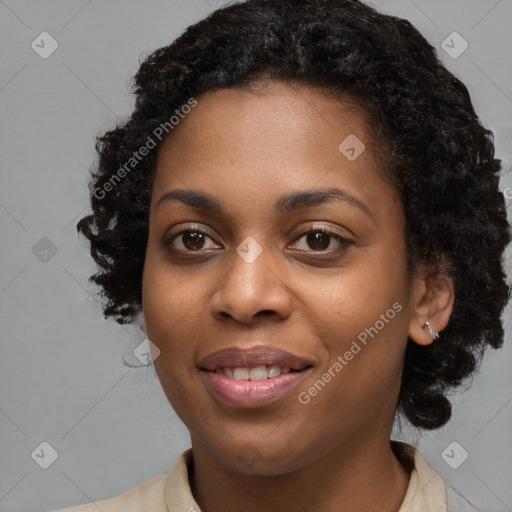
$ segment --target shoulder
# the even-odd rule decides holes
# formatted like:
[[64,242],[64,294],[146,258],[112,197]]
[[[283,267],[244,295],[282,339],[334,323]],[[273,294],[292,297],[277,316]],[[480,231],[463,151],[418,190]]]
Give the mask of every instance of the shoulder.
[[181,510],[185,511],[199,510],[198,506],[194,500],[189,486],[188,473],[193,464],[192,450],[188,448],[175,461],[167,473],[163,473],[132,488],[114,497],[82,505],[57,510],[53,512],[148,512],[167,512],[171,510]]
[[428,465],[419,450],[407,443],[392,441],[392,448],[395,454],[405,467],[411,471],[409,486],[403,503],[399,512],[479,512],[475,507],[453,488],[446,486],[438,473]]
[[106,499],[64,509],[60,509],[54,512],[98,512],[99,509],[103,512],[139,512],[142,510],[154,512],[167,512],[167,507],[165,501],[165,495],[164,491],[166,478],[166,474],[164,473],[140,484],[116,496]]

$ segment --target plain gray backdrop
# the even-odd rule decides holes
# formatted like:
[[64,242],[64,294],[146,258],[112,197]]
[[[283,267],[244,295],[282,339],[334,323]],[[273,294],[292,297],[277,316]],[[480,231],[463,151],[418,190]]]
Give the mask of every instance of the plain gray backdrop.
[[[113,496],[166,470],[189,443],[188,433],[166,401],[152,367],[130,368],[122,360],[134,361],[132,351],[145,338],[137,326],[122,326],[103,319],[96,291],[87,281],[95,269],[87,244],[77,238],[75,224],[88,210],[88,170],[94,162],[94,136],[128,117],[134,102],[127,89],[140,61],[153,50],[174,40],[190,24],[197,21],[225,2],[210,0],[40,0],[0,0],[0,153],[1,175],[0,200],[1,246],[0,305],[2,318],[0,369],[0,511],[5,512],[41,512]],[[429,464],[478,507],[489,512],[512,511],[512,375],[510,310],[504,316],[507,338],[504,350],[489,351],[470,389],[454,396],[454,417],[444,429],[420,437],[411,430],[395,431],[395,436],[419,446]],[[495,132],[497,156],[504,159],[503,168],[510,169],[512,153],[512,67],[510,63],[512,0],[374,0],[370,3],[382,11],[409,19],[437,49],[444,64],[467,85],[482,123]],[[501,184],[509,200],[512,196],[512,179],[505,172]]]

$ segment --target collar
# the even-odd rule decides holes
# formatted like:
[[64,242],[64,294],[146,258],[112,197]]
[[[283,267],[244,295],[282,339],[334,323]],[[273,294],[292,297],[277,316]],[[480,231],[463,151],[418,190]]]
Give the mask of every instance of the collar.
[[[407,443],[392,441],[392,448],[398,458],[406,464],[413,465],[407,490],[399,512],[446,512],[447,508],[446,501],[446,489],[438,473],[429,467],[418,450]],[[168,511],[200,512],[200,508],[194,499],[189,484],[188,474],[193,462],[192,449],[190,448],[182,453],[168,471],[165,483],[165,497]]]

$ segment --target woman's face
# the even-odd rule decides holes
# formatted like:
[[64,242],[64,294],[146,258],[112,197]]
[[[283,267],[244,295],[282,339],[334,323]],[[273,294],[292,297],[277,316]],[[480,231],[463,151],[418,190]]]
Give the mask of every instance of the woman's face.
[[405,250],[403,209],[395,190],[378,176],[378,166],[372,155],[372,140],[360,110],[305,87],[272,83],[257,93],[231,89],[207,93],[172,132],[160,149],[151,203],[149,236],[143,278],[143,305],[148,337],[161,351],[154,365],[169,402],[190,431],[194,450],[201,449],[229,468],[246,472],[279,474],[306,466],[337,450],[349,452],[376,439],[389,438],[398,392],[412,309]]

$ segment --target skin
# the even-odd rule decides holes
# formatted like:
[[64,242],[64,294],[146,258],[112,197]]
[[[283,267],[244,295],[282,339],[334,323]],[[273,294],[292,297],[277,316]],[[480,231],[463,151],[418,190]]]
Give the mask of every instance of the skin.
[[[407,274],[402,204],[395,190],[382,176],[374,155],[372,134],[365,113],[345,99],[336,100],[320,91],[297,85],[272,82],[250,90],[218,90],[199,97],[197,106],[174,129],[160,149],[152,194],[149,235],[143,278],[143,306],[148,338],[161,350],[154,364],[164,393],[190,432],[195,467],[189,476],[193,495],[203,511],[290,511],[290,506],[305,510],[362,510],[398,511],[408,487],[409,472],[390,450],[390,437],[408,336],[423,346],[433,341],[422,327],[427,319],[438,332],[447,325],[453,304],[453,285],[444,273],[433,273],[424,265],[412,276]],[[276,401],[253,409],[232,408],[220,402],[206,390],[198,364],[206,355],[228,347],[250,347],[263,344],[283,349],[313,362],[313,367],[294,390]],[[396,302],[403,307],[307,405],[299,402],[297,393],[308,390],[343,355],[358,335],[377,321]],[[358,199],[364,209],[339,199],[285,214],[275,214],[274,204],[279,196],[295,191],[336,187]],[[224,203],[223,213],[206,212],[174,200],[156,205],[163,194],[176,189],[206,192]],[[349,134],[356,134],[367,148],[352,162],[337,147]],[[246,262],[235,250],[249,236],[259,243],[263,251],[253,263]],[[330,228],[351,242],[344,246],[332,236],[318,246],[304,235],[319,228]],[[199,226],[210,233],[199,243],[184,236],[170,237]]]

